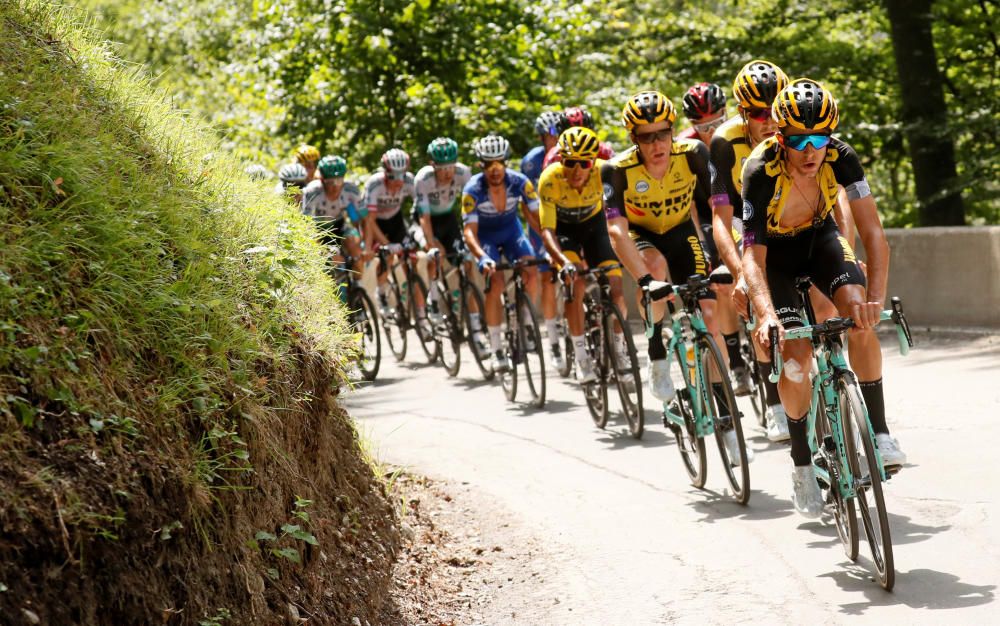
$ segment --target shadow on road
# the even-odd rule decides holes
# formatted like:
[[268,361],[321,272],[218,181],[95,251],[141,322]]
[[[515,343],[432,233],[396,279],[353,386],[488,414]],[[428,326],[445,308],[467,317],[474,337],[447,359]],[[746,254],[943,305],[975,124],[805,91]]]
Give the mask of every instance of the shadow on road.
[[618,424],[612,425],[610,420],[604,431],[597,431],[599,435],[595,441],[604,444],[606,450],[623,450],[638,447],[661,447],[673,444],[673,437],[660,430],[644,429],[642,439],[635,439],[630,432],[624,418],[619,418]]
[[[748,505],[741,505],[733,500],[732,496],[727,493],[720,493],[709,489],[695,490],[689,491],[695,499],[686,503],[703,516],[698,522],[710,523],[733,518],[755,521],[760,520],[770,520],[788,516],[794,514],[789,498],[778,498],[766,491],[754,490],[751,483],[751,493]],[[719,478],[724,480],[720,471]]]
[[862,593],[866,598],[862,601],[840,604],[841,613],[849,615],[863,615],[870,607],[901,605],[916,609],[960,609],[989,603],[994,600],[996,585],[976,585],[963,582],[955,575],[928,569],[916,569],[905,572],[897,572],[894,591],[888,594],[875,583],[868,567],[872,564],[863,558],[857,563],[849,563],[842,569],[820,576],[832,579],[844,591]]
[[[903,545],[925,541],[935,535],[950,529],[951,525],[933,526],[924,525],[912,522],[909,517],[889,512],[889,517],[892,545]],[[799,525],[801,529],[806,530],[825,539],[811,542],[807,545],[811,548],[828,548],[832,546],[839,546],[840,541],[836,533],[832,513],[829,508],[824,513],[821,523],[809,522]],[[859,531],[861,535],[861,543],[865,542],[864,531],[859,518]]]

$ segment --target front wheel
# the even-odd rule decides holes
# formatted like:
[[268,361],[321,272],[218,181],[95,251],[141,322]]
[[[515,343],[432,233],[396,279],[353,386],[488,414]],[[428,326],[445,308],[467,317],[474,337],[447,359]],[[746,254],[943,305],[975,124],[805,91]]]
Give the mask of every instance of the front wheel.
[[[733,497],[741,504],[747,504],[750,496],[750,482],[746,446],[740,413],[725,365],[717,345],[711,335],[702,335],[698,340],[703,361],[701,386],[702,403],[712,421],[714,433],[727,478],[733,491]],[[735,438],[736,450],[730,451],[726,438]],[[711,378],[717,378],[719,382],[711,382]]]
[[407,349],[407,338],[406,331],[409,327],[409,318],[407,309],[397,282],[391,279],[384,285],[383,294],[379,296],[379,304],[384,334],[388,344],[396,360],[401,362],[405,357]]
[[537,408],[543,407],[546,399],[546,383],[543,342],[533,305],[523,293],[519,293],[517,299],[518,305],[518,328],[519,352],[522,358],[522,362],[529,393],[532,397],[530,404]]
[[[826,404],[822,397],[817,409],[815,424],[815,436],[818,450],[813,462],[828,472],[827,481],[820,480],[821,485],[826,491],[825,501],[833,505],[835,526],[846,556],[852,561],[857,561],[859,546],[859,538],[855,498],[845,498],[840,487],[840,479],[847,474],[848,469],[843,460],[855,454],[856,445],[853,436],[845,442],[846,456],[837,455],[833,430]],[[845,435],[854,432],[848,423]],[[835,415],[838,408],[832,407]]]
[[485,307],[483,295],[476,285],[469,281],[462,284],[461,294],[462,302],[462,316],[466,331],[466,339],[474,360],[484,379],[488,381],[494,378],[495,374],[490,365],[490,354],[484,331]]
[[605,326],[606,350],[609,356],[610,372],[614,379],[624,414],[629,427],[630,434],[638,440],[642,437],[644,430],[644,413],[642,397],[642,388],[639,370],[639,362],[634,343],[628,324],[618,307],[611,301],[606,302]]
[[440,320],[434,325],[434,336],[436,337],[440,352],[440,359],[450,377],[455,377],[459,372],[461,363],[462,325],[458,302],[443,280],[437,280],[432,283],[437,295],[436,304]]
[[504,308],[507,325],[504,336],[504,348],[510,368],[508,372],[499,372],[502,387],[508,401],[513,402],[516,398],[518,383],[518,362],[520,358],[519,349],[518,317],[513,306],[508,306],[504,296]]
[[595,425],[599,428],[605,428],[608,418],[607,372],[608,368],[606,347],[607,343],[604,334],[604,327],[599,308],[589,292],[584,299],[584,335],[587,354],[592,361],[596,376],[596,381],[582,384],[586,402]]
[[671,428],[677,441],[677,447],[692,484],[697,488],[702,488],[706,482],[707,470],[707,457],[703,438],[698,435],[696,422],[697,418],[694,408],[695,403],[693,393],[696,388],[693,383],[693,365],[689,368],[684,355],[685,345],[682,341],[676,345],[675,357],[685,385],[679,388],[672,406],[675,412],[683,418],[683,425]]
[[[440,353],[440,346],[426,314],[427,310],[428,291],[424,282],[414,269],[408,278],[410,317],[420,344],[429,364],[435,363]],[[423,312],[418,305],[418,298],[423,304]]]
[[358,335],[360,345],[358,366],[362,379],[369,382],[374,381],[380,367],[381,353],[381,341],[376,309],[370,298],[363,288],[355,286],[350,289],[348,297],[349,317],[348,317],[352,332]]
[[[839,390],[839,394],[845,431],[845,439],[848,444],[849,456],[857,491],[857,505],[872,555],[880,585],[887,590],[893,589],[895,574],[889,522],[882,489],[882,470],[877,455],[864,403],[857,383],[852,380],[843,383]],[[852,450],[855,438],[851,431],[856,428],[862,449]]]

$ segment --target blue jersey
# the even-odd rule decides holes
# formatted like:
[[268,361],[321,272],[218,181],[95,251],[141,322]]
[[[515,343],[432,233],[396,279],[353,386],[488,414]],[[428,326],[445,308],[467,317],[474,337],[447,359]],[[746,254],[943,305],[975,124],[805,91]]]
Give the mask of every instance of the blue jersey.
[[505,230],[516,224],[519,230],[518,207],[523,203],[529,211],[537,212],[539,208],[539,200],[533,184],[525,175],[507,168],[505,172],[505,183],[506,187],[505,206],[496,208],[491,200],[484,174],[480,173],[473,176],[466,185],[463,191],[462,203],[463,223],[478,223],[480,234],[486,229],[495,230]]
[[543,164],[546,154],[544,146],[536,146],[529,151],[523,158],[521,162],[521,170],[523,174],[529,178],[533,185],[537,188],[539,178],[543,170]]

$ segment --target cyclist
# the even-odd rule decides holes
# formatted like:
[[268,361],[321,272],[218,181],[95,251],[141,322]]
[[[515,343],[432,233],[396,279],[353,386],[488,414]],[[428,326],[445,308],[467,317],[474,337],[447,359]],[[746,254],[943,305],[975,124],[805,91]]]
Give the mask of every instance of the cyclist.
[[[622,120],[635,146],[605,163],[601,168],[609,230],[615,251],[641,288],[654,280],[664,280],[668,269],[673,280],[680,282],[695,274],[708,275],[709,266],[693,221],[691,207],[707,204],[710,190],[708,150],[702,142],[693,140],[673,140],[672,134],[676,113],[672,103],[664,94],[656,91],[645,91],[633,95],[623,107]],[[670,364],[662,336],[663,303],[654,305],[653,337],[649,341],[649,390],[654,397],[665,402],[675,395],[669,372]],[[717,331],[712,300],[703,299],[701,303],[707,327],[714,335]]]
[[[819,517],[823,504],[811,462],[806,419],[811,399],[809,372],[813,349],[809,340],[783,341],[784,330],[805,324],[799,314],[801,303],[795,287],[796,278],[805,274],[835,305],[840,315],[853,319],[857,327],[850,332],[850,362],[859,380],[879,450],[886,466],[900,466],[907,458],[890,434],[886,423],[880,345],[874,330],[879,320],[887,285],[889,249],[860,160],[852,147],[832,135],[840,119],[837,103],[830,91],[814,80],[804,78],[793,81],[777,94],[772,114],[780,133],[755,147],[743,170],[743,197],[744,242],[743,271],[759,321],[758,340],[767,348],[769,328],[776,326],[785,367],[778,388],[788,419],[793,465],[793,502],[798,511],[808,517]],[[868,255],[867,280],[861,271],[851,246],[839,231],[833,217],[840,185],[845,188],[858,231]]]
[[[595,131],[593,117],[589,112],[581,107],[571,107],[564,110],[560,115],[557,125],[557,129],[560,134],[570,127],[585,127]],[[553,163],[557,162],[561,159],[558,145],[548,149],[543,162],[543,170]],[[609,142],[601,142],[597,158],[604,160],[612,158],[616,153]]]
[[[544,170],[539,185],[540,208],[539,215],[546,249],[560,267],[560,276],[570,281],[585,258],[588,265],[598,267],[617,264],[618,260],[612,249],[603,208],[603,189],[599,169],[603,162],[597,159],[600,142],[595,132],[585,127],[572,127],[560,134],[558,146],[562,160]],[[577,366],[577,378],[582,383],[594,382],[597,377],[594,364],[586,351],[583,323],[583,300],[585,285],[583,279],[577,278],[574,291],[574,299],[567,309],[566,314]],[[621,311],[626,311],[622,290],[621,269],[608,272],[612,296]],[[617,363],[629,363],[629,358],[622,329],[616,329],[614,346],[618,354]]]
[[302,190],[306,183],[307,172],[300,163],[296,162],[282,166],[279,171],[279,181],[275,192],[282,196],[291,193],[296,205],[301,205],[302,197]]
[[[505,167],[510,151],[509,142],[501,136],[491,134],[476,142],[475,151],[482,171],[472,177],[463,190],[462,205],[465,241],[470,251],[478,260],[478,266],[483,275],[493,275],[501,253],[511,262],[535,255],[518,217],[518,208],[522,204],[526,207],[529,224],[537,229],[539,201],[533,185],[525,175]],[[502,347],[502,319],[501,294],[504,288],[502,274],[495,274],[486,293],[485,313],[491,349],[493,353],[492,364],[495,372],[510,372],[511,365]],[[538,294],[538,277],[534,266],[524,269],[525,282],[529,297],[536,298]]]
[[[773,63],[763,60],[753,60],[743,67],[734,80],[733,91],[739,115],[730,119],[715,132],[710,143],[711,160],[714,170],[711,202],[713,211],[713,237],[719,256],[739,284],[741,275],[740,253],[733,233],[742,231],[740,215],[734,218],[734,207],[742,206],[740,195],[742,189],[741,170],[754,147],[776,133],[776,127],[770,116],[772,104],[777,93],[787,85],[788,79],[785,73]],[[769,380],[772,366],[765,351],[757,351],[768,407],[766,413],[766,433],[769,440],[774,442],[787,440],[789,436],[785,414],[782,408],[776,385]],[[734,359],[734,354],[739,355],[738,335],[734,324],[723,329],[731,366],[742,388],[746,370],[738,371],[742,358]],[[745,311],[747,306],[740,286],[736,294],[736,308]]]
[[[381,159],[381,169],[370,176],[365,185],[364,193],[363,230],[366,236],[366,243],[382,245],[393,244],[402,244],[409,239],[406,224],[402,210],[404,202],[407,198],[414,200],[415,196],[414,176],[409,171],[410,158],[406,152],[398,148],[392,148],[384,153]],[[385,290],[387,278],[386,268],[380,268],[377,283],[377,293],[380,309],[387,310],[388,295]],[[423,302],[416,302],[418,310],[417,317],[424,318]]]
[[[437,249],[453,263],[459,263],[459,256],[464,248],[461,231],[454,209],[464,187],[471,177],[470,167],[458,162],[458,144],[450,138],[439,137],[429,143],[427,149],[430,163],[419,170],[415,179],[416,200],[414,205],[426,244],[426,249]],[[428,295],[432,321],[440,323],[440,315],[436,310],[437,289],[430,289]],[[436,268],[432,263],[428,268],[428,275],[431,281],[436,280]],[[478,317],[477,311],[472,322],[475,328]]]
[[295,155],[296,161],[302,165],[306,170],[306,180],[310,182],[316,178],[317,166],[321,155],[318,149],[312,145],[302,144],[296,151]]
[[272,172],[262,165],[255,163],[247,165],[243,172],[253,181],[262,181],[270,179],[273,175]]
[[[521,161],[521,171],[532,183],[537,188],[547,154],[556,145],[559,135],[559,127],[562,114],[552,111],[545,111],[535,120],[535,128],[542,144],[531,149]],[[547,262],[537,266],[541,276],[541,310],[550,346],[550,361],[558,371],[564,364],[560,340],[554,277],[551,273],[551,268]],[[539,258],[547,258],[540,233],[529,228],[528,232],[529,240]]]
[[678,134],[678,139],[699,139],[708,146],[715,131],[727,121],[726,107],[726,95],[719,85],[713,83],[703,82],[689,88],[682,99],[682,108],[692,126]]
[[361,204],[361,192],[357,186],[344,180],[347,169],[346,160],[339,156],[329,155],[319,160],[317,168],[320,178],[309,183],[303,191],[301,208],[304,214],[314,218],[321,233],[321,241],[324,245],[329,246],[341,241],[349,254],[355,260],[354,269],[360,273],[361,267],[361,258],[360,235],[355,225],[361,222],[358,208]]

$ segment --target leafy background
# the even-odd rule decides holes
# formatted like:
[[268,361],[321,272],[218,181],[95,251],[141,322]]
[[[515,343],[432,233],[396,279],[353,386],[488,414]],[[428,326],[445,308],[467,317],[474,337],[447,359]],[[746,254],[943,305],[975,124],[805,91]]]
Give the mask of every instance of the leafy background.
[[[908,155],[890,27],[882,2],[868,0],[778,1],[510,0],[161,0],[78,0],[128,59],[145,65],[177,103],[211,122],[237,157],[278,167],[298,142],[313,142],[324,152],[346,155],[356,176],[376,167],[382,150],[398,144],[422,163],[426,144],[439,134],[455,137],[470,161],[472,140],[491,130],[509,136],[518,155],[536,143],[531,123],[543,109],[585,104],[596,116],[601,134],[621,149],[626,141],[617,117],[623,100],[636,89],[657,88],[679,103],[686,86],[707,79],[728,88],[741,65],[755,57],[776,61],[791,77],[810,76],[832,87],[842,106],[840,134],[861,153],[887,226],[918,225],[913,171]],[[941,192],[961,190],[968,224],[1000,223],[997,96],[1000,67],[996,0],[941,0],[930,3],[937,62],[944,85],[947,121],[922,130],[952,138],[956,148],[958,177]]]

